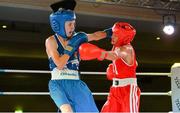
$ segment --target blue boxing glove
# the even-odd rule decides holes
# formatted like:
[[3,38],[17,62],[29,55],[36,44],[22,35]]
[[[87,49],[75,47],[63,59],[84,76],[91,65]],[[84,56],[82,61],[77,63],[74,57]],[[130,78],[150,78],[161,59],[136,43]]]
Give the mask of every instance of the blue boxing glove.
[[104,32],[106,32],[106,38],[111,39],[113,32],[112,33],[112,28],[107,28],[109,29],[105,29]]
[[66,54],[70,56],[72,56],[72,53],[73,55],[75,51],[78,50],[79,46],[83,43],[88,42],[88,38],[86,34],[87,33],[82,32],[78,32],[80,33],[77,33],[74,35],[73,36],[68,42],[67,46],[65,47],[64,54]]

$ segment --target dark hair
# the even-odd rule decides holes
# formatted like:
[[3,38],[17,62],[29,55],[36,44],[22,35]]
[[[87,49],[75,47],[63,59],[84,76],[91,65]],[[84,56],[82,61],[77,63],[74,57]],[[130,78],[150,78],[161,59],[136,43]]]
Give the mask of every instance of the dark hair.
[[71,9],[69,10],[74,10],[74,9],[76,5],[76,1],[74,0],[63,0],[56,2],[50,5],[50,6],[54,13],[55,12],[59,10],[59,8],[62,8],[66,10]]

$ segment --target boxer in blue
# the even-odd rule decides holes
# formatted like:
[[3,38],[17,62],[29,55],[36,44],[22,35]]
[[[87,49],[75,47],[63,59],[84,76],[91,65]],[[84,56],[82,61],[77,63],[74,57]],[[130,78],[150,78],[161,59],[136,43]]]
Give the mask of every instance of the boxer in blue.
[[[107,37],[111,37],[112,30],[108,29],[104,31],[98,31],[94,33],[90,34],[85,34],[87,33],[81,32],[75,33],[75,24],[76,16],[74,11],[72,10],[74,9],[75,5],[73,7],[73,8],[67,8],[67,5],[64,9],[64,7],[55,8],[54,12],[50,15],[50,24],[52,29],[55,33],[55,34],[47,38],[45,44],[46,48],[46,52],[49,60],[49,66],[51,73],[51,79],[49,82],[49,89],[51,98],[52,98],[57,106],[61,111],[62,112],[99,112],[95,104],[92,94],[90,90],[84,82],[80,80],[79,74],[78,69],[79,71],[79,63],[80,61],[78,51],[77,51],[79,47],[82,43],[94,40],[99,40]],[[70,4],[72,4],[76,4],[74,0],[63,0]]]

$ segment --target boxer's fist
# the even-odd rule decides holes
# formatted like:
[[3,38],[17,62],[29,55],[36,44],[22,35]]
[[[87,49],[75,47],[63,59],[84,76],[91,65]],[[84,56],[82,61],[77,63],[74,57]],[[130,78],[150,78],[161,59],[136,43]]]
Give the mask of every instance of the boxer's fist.
[[108,80],[112,80],[114,78],[115,74],[113,70],[113,64],[111,64],[113,63],[109,64],[108,68],[106,70],[106,75]]
[[89,43],[85,43],[83,44],[79,47],[79,51],[80,57],[82,60],[91,60],[95,59],[102,60],[107,56],[107,52],[104,50],[100,48],[95,45]]
[[87,36],[85,33],[81,32],[77,33],[68,41],[68,43],[66,47],[65,46],[64,54],[66,54],[70,56],[78,49],[81,44],[87,42],[88,41]]

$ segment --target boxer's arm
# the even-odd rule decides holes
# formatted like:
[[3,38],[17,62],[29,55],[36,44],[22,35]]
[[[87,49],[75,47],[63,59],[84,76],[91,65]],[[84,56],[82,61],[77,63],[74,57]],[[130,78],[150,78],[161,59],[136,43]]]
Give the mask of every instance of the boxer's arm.
[[99,60],[103,60],[105,59],[113,61],[114,60],[118,58],[118,57],[114,51],[106,51],[100,48],[95,45],[89,43],[85,43],[83,44],[79,47],[79,51],[81,59],[84,60],[92,60],[97,58]]
[[80,33],[75,34],[68,42],[67,46],[65,47],[64,54],[66,54],[70,56],[73,54],[74,54],[74,52],[78,50],[79,46],[83,43],[84,43],[88,41],[86,33],[82,32],[78,32]]
[[107,51],[107,54],[105,59],[108,60],[112,61],[118,59],[119,58],[115,52],[113,51]]
[[56,41],[55,41],[54,37],[50,37],[46,40],[45,44],[46,48],[46,51],[49,57],[51,57],[55,64],[56,64],[57,68],[61,70],[66,64],[69,59],[74,52],[77,51],[77,50],[81,43],[83,43],[87,41],[87,39],[86,34],[82,33],[77,33],[76,35],[72,37],[73,38],[68,41],[68,45],[65,48],[63,56],[62,54],[61,56],[57,50],[58,46]]
[[67,62],[70,56],[69,56],[66,54],[60,56],[57,50],[57,46],[58,46],[55,40],[54,41],[54,37],[48,37],[50,38],[46,39],[45,45],[46,49],[46,52],[49,58],[50,56],[56,65],[57,67],[57,68],[61,70],[64,66],[64,64],[65,66]]
[[105,29],[104,31],[98,31],[91,34],[87,34],[88,38],[88,41],[98,40],[106,38],[111,38],[112,34],[112,28],[107,28],[109,29]]
[[106,32],[102,31],[98,31],[96,32],[95,32],[91,34],[87,34],[88,38],[88,41],[100,40],[105,38],[106,36]]

